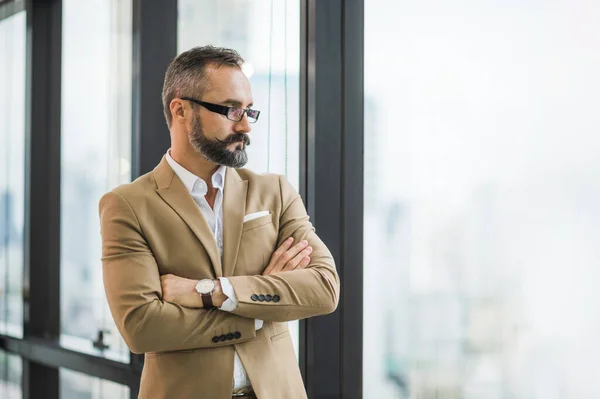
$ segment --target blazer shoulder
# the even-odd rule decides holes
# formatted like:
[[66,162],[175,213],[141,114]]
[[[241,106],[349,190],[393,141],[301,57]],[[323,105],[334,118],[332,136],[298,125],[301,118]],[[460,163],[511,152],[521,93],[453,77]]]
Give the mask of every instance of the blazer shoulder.
[[156,191],[157,186],[152,172],[149,172],[137,178],[132,182],[122,184],[114,188],[102,196],[103,198],[112,193],[116,194],[130,202],[145,196]]
[[280,190],[281,180],[286,180],[286,177],[280,174],[268,173],[257,173],[252,171],[248,169],[236,169],[236,171],[242,180],[247,180],[250,185],[259,185],[266,188],[276,190]]

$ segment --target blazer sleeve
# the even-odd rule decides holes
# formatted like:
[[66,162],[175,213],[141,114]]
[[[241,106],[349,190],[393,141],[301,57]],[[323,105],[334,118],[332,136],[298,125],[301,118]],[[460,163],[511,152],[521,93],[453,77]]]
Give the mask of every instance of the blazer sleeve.
[[114,191],[104,195],[100,201],[99,206],[102,240],[102,260],[104,288],[112,316],[120,333],[132,352],[137,353],[172,351],[202,348],[211,348],[241,343],[251,340],[256,336],[254,320],[215,309],[208,310],[186,308],[173,303],[163,301],[158,266],[151,250],[144,236],[137,218],[130,204],[120,193]]
[[[239,303],[238,307],[233,313],[244,317],[279,322],[301,319],[333,312],[339,303],[340,283],[333,258],[327,247],[317,235],[310,221],[300,196],[283,176],[280,176],[280,186],[282,203],[277,248],[291,235],[295,242],[305,239],[313,248],[310,264],[304,269],[263,276],[233,276],[228,278],[233,286]],[[272,300],[259,300],[260,295]]]

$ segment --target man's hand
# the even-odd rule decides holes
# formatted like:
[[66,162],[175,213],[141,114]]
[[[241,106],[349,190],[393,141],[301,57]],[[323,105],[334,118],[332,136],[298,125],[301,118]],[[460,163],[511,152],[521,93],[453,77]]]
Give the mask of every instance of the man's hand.
[[291,270],[306,268],[310,262],[310,258],[309,256],[312,251],[312,247],[308,246],[308,242],[304,240],[300,242],[292,247],[293,240],[292,236],[282,243],[282,244],[273,254],[268,265],[263,272],[262,275],[268,275]]
[[167,274],[160,277],[163,297],[163,300],[169,302],[176,303],[182,306],[190,308],[202,308],[203,306],[201,295],[196,291],[195,287],[198,281],[181,277],[171,274]]
[[[268,265],[261,275],[268,275],[293,270],[306,268],[310,262],[310,253],[312,253],[312,247],[308,246],[308,242],[304,240],[293,246],[293,238],[290,237],[274,252]],[[198,281],[181,277],[171,274],[167,274],[160,277],[163,297],[164,301],[175,303],[188,308],[203,308],[201,295],[194,289]],[[220,307],[227,298],[222,291],[220,281],[216,280],[215,290],[212,297],[213,303],[216,307]]]

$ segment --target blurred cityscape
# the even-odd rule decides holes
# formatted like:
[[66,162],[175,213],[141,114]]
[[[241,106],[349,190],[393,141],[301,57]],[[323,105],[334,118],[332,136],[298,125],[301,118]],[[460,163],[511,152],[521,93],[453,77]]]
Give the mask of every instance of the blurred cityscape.
[[464,399],[599,398],[596,336],[600,331],[600,321],[594,310],[600,299],[596,286],[600,253],[600,181],[599,140],[598,136],[600,96],[599,58],[600,36],[596,33],[600,7],[560,1],[546,4],[481,2],[469,1],[461,5],[431,1],[394,3],[374,0],[365,2],[365,229],[364,316],[364,398]]

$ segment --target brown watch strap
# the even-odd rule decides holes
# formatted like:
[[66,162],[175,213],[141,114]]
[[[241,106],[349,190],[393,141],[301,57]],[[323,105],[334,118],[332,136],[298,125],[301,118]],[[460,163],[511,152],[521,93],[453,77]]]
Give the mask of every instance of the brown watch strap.
[[206,309],[210,309],[214,308],[213,302],[212,299],[212,293],[207,293],[209,294],[201,294],[201,296],[203,304],[203,308]]

